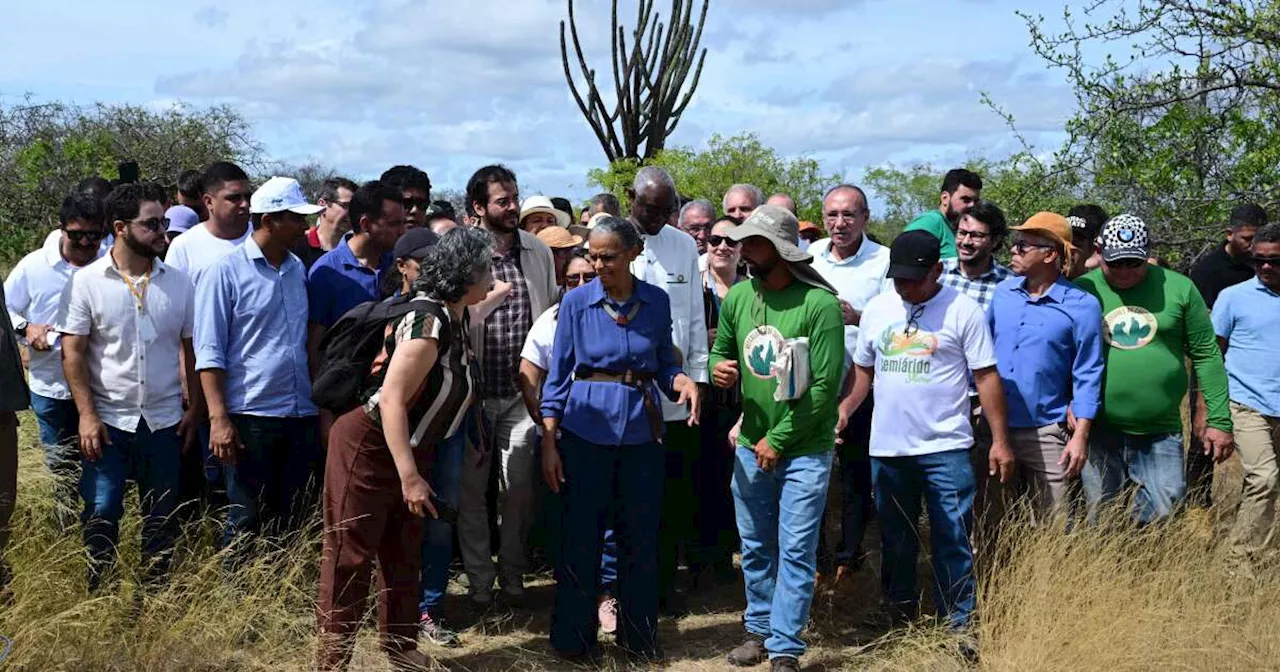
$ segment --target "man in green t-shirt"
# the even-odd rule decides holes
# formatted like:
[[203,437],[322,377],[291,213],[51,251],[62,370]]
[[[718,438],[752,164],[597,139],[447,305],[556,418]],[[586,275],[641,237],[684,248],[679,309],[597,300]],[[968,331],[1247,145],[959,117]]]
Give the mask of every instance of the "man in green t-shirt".
[[1207,453],[1220,463],[1230,455],[1233,444],[1226,372],[1204,301],[1189,277],[1149,264],[1150,238],[1144,221],[1124,213],[1109,220],[1102,231],[1101,266],[1078,279],[1076,284],[1099,299],[1102,307],[1106,365],[1101,419],[1091,436],[1089,457],[1081,477],[1092,516],[1096,516],[1098,506],[1117,497],[1129,485],[1137,485],[1134,517],[1143,525],[1169,517],[1185,498],[1181,406],[1189,385],[1184,360],[1190,359],[1208,407],[1207,427],[1201,437]]
[[906,226],[904,231],[925,230],[937,237],[941,243],[941,259],[952,259],[957,257],[956,238],[955,232],[961,217],[966,214],[979,202],[982,183],[980,176],[973,172],[962,168],[949,170],[944,177],[940,192],[940,204],[937,210],[924,213]]
[[[742,244],[741,254],[751,267],[753,280],[735,285],[724,299],[710,361],[714,383],[724,389],[741,384],[743,414],[737,441],[732,489],[740,538],[747,602],[744,622],[748,638],[727,656],[734,666],[752,666],[770,659],[773,672],[799,671],[798,659],[806,650],[800,635],[808,620],[816,571],[816,553],[833,456],[837,404],[845,358],[843,316],[835,290],[809,265],[813,257],[800,249],[796,216],[778,206],[763,205],[727,235]],[[807,357],[797,341],[807,339]],[[805,388],[804,365],[810,372]]]

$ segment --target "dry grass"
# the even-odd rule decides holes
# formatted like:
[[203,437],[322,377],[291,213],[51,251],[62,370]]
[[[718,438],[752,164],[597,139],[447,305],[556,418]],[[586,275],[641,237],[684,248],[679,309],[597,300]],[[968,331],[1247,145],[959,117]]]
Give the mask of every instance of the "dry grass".
[[[979,635],[983,667],[992,670],[1280,670],[1280,574],[1263,567],[1256,580],[1232,578],[1217,558],[1214,543],[1190,521],[1180,520],[1156,531],[1116,534],[1089,528],[1066,532],[1013,526],[1006,531],[1001,559],[982,575]],[[92,599],[86,594],[79,538],[54,533],[49,486],[29,419],[24,417],[20,500],[9,558],[16,572],[13,601],[0,609],[0,633],[14,639],[6,670],[308,670],[314,640],[312,610],[317,554],[313,539],[301,540],[290,551],[243,569],[231,583],[223,580],[206,531],[190,533],[168,590],[147,600],[140,616],[134,618],[132,569],[137,565],[138,522],[131,513],[122,532],[122,580],[115,592]],[[966,669],[954,640],[927,625],[885,634],[862,624],[875,609],[878,581],[874,568],[862,571],[849,592],[823,595],[815,602],[806,669],[931,670]],[[477,619],[461,612],[461,599],[446,602],[446,616],[467,628],[462,650],[429,649],[453,670],[562,670],[570,667],[551,656],[545,637],[552,588],[545,580],[532,592],[543,607],[511,617]],[[724,671],[723,655],[740,637],[741,586],[736,584],[699,597],[695,615],[662,623],[661,637],[669,659],[667,670]],[[386,666],[366,633],[352,668],[382,671]],[[1238,488],[1238,474],[1219,479],[1220,494]],[[610,658],[607,669],[626,669],[623,658]]]

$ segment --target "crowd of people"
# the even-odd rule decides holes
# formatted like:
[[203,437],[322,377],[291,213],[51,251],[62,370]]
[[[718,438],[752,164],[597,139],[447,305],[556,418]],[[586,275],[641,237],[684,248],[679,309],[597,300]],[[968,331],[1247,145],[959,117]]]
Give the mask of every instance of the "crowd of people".
[[[1028,511],[1035,525],[1116,508],[1145,526],[1206,505],[1214,465],[1238,450],[1244,470],[1243,498],[1227,547],[1241,573],[1268,546],[1280,487],[1280,351],[1280,230],[1256,204],[1234,208],[1222,242],[1185,277],[1154,262],[1151,232],[1140,218],[1087,204],[1010,223],[970,170],[952,169],[941,184],[938,208],[922,215],[886,246],[868,233],[869,199],[857,185],[835,185],[823,197],[820,223],[798,221],[793,198],[734,184],[719,203],[684,198],[666,170],[642,167],[622,204],[612,193],[595,196],[577,214],[566,199],[520,195],[517,177],[501,164],[480,168],[467,183],[465,212],[432,197],[427,173],[399,165],[369,183],[330,178],[311,202],[295,179],[274,176],[258,186],[235,164],[220,162],[182,174],[175,188],[89,179],[61,204],[59,227],[4,278],[6,313],[0,321],[0,536],[6,533],[16,493],[17,410],[32,409],[53,481],[56,525],[83,537],[90,593],[110,589],[127,482],[139,490],[144,587],[164,584],[186,510],[216,512],[227,579],[263,549],[323,520],[317,612],[319,669],[345,668],[376,577],[381,645],[397,667],[427,666],[419,640],[450,648],[462,640],[439,616],[457,546],[472,607],[527,609],[526,581],[543,551],[557,582],[549,643],[566,660],[596,661],[602,631],[640,660],[659,660],[658,619],[687,612],[688,595],[741,577],[746,590],[742,643],[726,654],[731,665],[798,671],[811,602],[819,585],[840,591],[864,565],[867,521],[878,519],[884,612],[897,625],[919,617],[920,514],[928,514],[936,616],[959,633],[971,630],[976,604],[975,559],[1016,507]],[[1185,432],[1180,405],[1190,390],[1192,423]],[[822,535],[827,515],[839,520],[837,539]],[[839,502],[827,497],[834,477],[841,482]]]

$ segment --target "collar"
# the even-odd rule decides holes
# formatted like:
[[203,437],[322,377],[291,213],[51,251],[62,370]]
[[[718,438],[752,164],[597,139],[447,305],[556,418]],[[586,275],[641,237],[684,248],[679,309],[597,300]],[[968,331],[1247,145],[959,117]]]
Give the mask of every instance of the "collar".
[[810,245],[810,253],[812,254],[812,247],[824,241],[824,245],[818,250],[817,256],[820,256],[829,263],[836,265],[850,264],[861,260],[874,252],[874,248],[879,246],[869,239],[864,232],[861,236],[861,241],[857,250],[852,256],[841,259],[835,259],[833,252],[833,247],[829,237],[821,241],[817,241]]
[[992,258],[991,265],[989,269],[975,278],[971,278],[962,272],[958,258],[950,258],[942,260],[943,266],[943,272],[947,274],[954,275],[973,281],[997,281],[1002,279],[1011,273]]
[[[355,234],[352,232],[348,232],[343,235],[341,240],[334,250],[343,266],[347,268],[359,268],[373,271],[376,269],[369,269],[362,264],[355,256],[349,245],[349,241]],[[391,251],[386,251],[380,257],[379,262],[379,266],[376,272],[381,273],[389,264],[394,263]],[[246,244],[251,241],[251,237],[246,240]]]
[[[1059,274],[1056,280],[1050,286],[1047,292],[1033,300],[1038,301],[1046,298],[1060,304],[1064,302],[1067,290],[1073,286],[1063,275]],[[1018,281],[1015,287],[1016,291],[1023,295],[1028,301],[1032,301],[1031,295],[1026,289],[1026,282],[1025,278]]]
[[52,268],[58,269],[62,265],[71,266],[62,255],[60,247],[64,236],[59,230],[56,235],[48,237],[41,249],[45,262]]
[[1280,294],[1272,290],[1262,283],[1260,279],[1255,275],[1253,282],[1255,286],[1255,289],[1265,292],[1273,296],[1280,296]]
[[[582,289],[588,293],[586,297],[588,305],[599,305],[604,303],[608,298],[603,288],[603,284],[597,279],[585,285]],[[650,303],[650,298],[647,294],[647,289],[649,286],[633,276],[634,287],[632,297],[624,305],[637,301],[644,303]]]
[[[108,249],[94,264],[102,264],[101,269],[102,275],[109,277],[113,276],[122,278],[123,274],[118,269],[113,256]],[[158,256],[153,261],[153,265],[150,274],[153,279],[165,273],[169,269]]]
[[322,248],[318,233],[318,226],[309,229],[306,234],[306,241],[309,246],[315,249],[320,249]]

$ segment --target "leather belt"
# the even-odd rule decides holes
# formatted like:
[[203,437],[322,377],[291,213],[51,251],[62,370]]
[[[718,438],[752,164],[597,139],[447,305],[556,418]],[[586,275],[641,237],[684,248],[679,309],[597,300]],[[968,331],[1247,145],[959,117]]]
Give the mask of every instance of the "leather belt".
[[655,375],[649,372],[638,372],[629,369],[621,373],[592,367],[579,367],[575,372],[575,380],[591,382],[614,382],[634,388],[641,393],[644,407],[655,442],[662,443],[664,435],[664,424],[661,406],[653,393],[653,386],[649,384],[656,380]]

